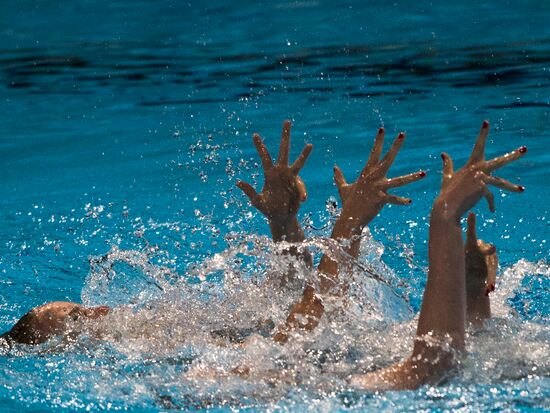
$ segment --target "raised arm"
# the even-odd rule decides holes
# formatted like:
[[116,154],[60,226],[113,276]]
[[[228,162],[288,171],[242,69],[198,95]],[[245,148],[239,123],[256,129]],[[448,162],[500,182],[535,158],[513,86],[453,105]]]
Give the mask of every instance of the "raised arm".
[[495,290],[496,274],[498,267],[498,257],[495,247],[477,238],[476,227],[476,216],[473,212],[469,212],[467,221],[466,240],[464,245],[465,263],[466,289],[466,317],[468,321],[476,326],[483,325],[484,320],[491,317],[489,293]]
[[433,204],[430,221],[428,278],[422,303],[412,357],[404,362],[376,372],[356,377],[352,380],[353,384],[368,389],[398,389],[415,388],[422,384],[440,380],[445,373],[455,365],[454,355],[464,349],[466,306],[465,257],[460,218],[483,197],[487,199],[490,209],[494,212],[494,198],[488,188],[488,184],[515,192],[522,192],[524,188],[491,175],[493,171],[521,157],[528,150],[523,147],[502,156],[486,161],[484,154],[489,125],[485,120],[471,155],[465,166],[455,173],[451,159],[448,154],[442,153],[444,167],[442,188],[440,194]]
[[[494,198],[487,185],[489,184],[514,192],[522,192],[524,188],[492,175],[493,171],[519,158],[526,152],[526,148],[522,147],[509,153],[491,160],[485,160],[485,145],[489,130],[489,123],[484,121],[476,143],[467,164],[455,174],[451,157],[443,152],[442,157],[444,165],[442,189],[432,208],[430,224],[429,251],[429,265],[428,278],[419,320],[417,336],[421,337],[431,332],[440,336],[448,334],[451,338],[452,347],[460,350],[464,348],[465,304],[465,261],[460,218],[484,196],[487,200],[491,211],[495,211]],[[417,340],[416,353],[424,347],[423,340]]]
[[[254,134],[253,140],[261,160],[264,174],[264,185],[262,191],[258,194],[250,184],[239,180],[236,185],[246,194],[253,206],[257,208],[268,220],[273,240],[277,242],[284,240],[290,242],[300,242],[304,240],[304,233],[297,218],[297,214],[301,203],[306,200],[307,194],[305,186],[298,174],[303,167],[313,147],[311,144],[307,144],[293,164],[289,166],[290,140],[290,133],[291,121],[284,121],[277,163],[273,163],[272,159],[259,134]],[[289,251],[295,255],[301,255],[311,266],[311,255],[306,252],[299,254],[296,249]]]
[[[357,180],[351,184],[347,183],[342,172],[339,167],[334,166],[334,177],[343,206],[341,213],[332,231],[331,238],[338,240],[352,240],[344,249],[353,258],[358,258],[362,231],[379,213],[386,204],[405,205],[411,204],[413,200],[388,193],[389,189],[403,186],[421,179],[426,175],[424,171],[420,171],[394,178],[388,178],[387,174],[395,159],[405,139],[405,133],[399,133],[386,155],[380,161],[385,135],[384,128],[380,128],[376,137],[370,156]],[[325,255],[321,260],[318,270],[326,276],[321,284],[321,293],[327,293],[338,277],[338,263]]]
[[[364,228],[381,210],[386,204],[409,205],[412,200],[387,193],[389,189],[399,187],[418,180],[425,176],[425,172],[421,171],[394,178],[388,178],[387,174],[397,155],[405,139],[405,133],[399,133],[386,155],[380,161],[385,135],[384,128],[380,128],[371,151],[370,156],[357,180],[351,184],[347,183],[341,170],[335,165],[334,172],[334,177],[343,206],[341,213],[334,226],[331,238],[338,240],[351,240],[348,246],[344,247],[345,251],[356,259],[360,249],[361,234]],[[302,299],[292,308],[284,326],[280,328],[274,338],[277,342],[285,342],[288,338],[288,332],[293,329],[300,328],[310,331],[316,327],[324,311],[322,301],[312,284],[305,287]],[[338,280],[339,267],[343,264],[337,262],[325,255],[321,260],[318,270],[322,275],[320,286],[320,294],[328,294]]]

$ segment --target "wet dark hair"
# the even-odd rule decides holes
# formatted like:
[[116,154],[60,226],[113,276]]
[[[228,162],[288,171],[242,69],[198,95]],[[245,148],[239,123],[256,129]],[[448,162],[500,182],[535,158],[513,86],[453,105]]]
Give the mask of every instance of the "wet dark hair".
[[36,318],[36,315],[32,309],[20,319],[12,328],[9,332],[5,333],[0,337],[5,339],[10,345],[15,342],[15,343],[28,344],[37,344],[41,342],[41,337],[38,331],[32,326],[33,322]]

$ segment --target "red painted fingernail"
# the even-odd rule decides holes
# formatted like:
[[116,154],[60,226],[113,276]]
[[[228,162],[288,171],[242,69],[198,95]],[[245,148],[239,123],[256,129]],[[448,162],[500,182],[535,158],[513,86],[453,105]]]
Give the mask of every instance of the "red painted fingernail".
[[440,155],[443,160],[445,160],[445,154],[444,153],[440,153],[442,154]]
[[384,127],[380,127],[378,131],[379,135],[380,134],[384,132]]
[[421,177],[425,177],[426,175],[427,174],[423,171],[421,171],[417,174]]
[[485,128],[487,128],[489,126],[489,122],[486,120],[484,120],[482,127]]
[[527,147],[525,146],[523,146],[519,148],[519,152],[522,153],[526,153],[527,151]]
[[489,288],[491,292],[494,291],[495,291],[495,284],[490,284]]
[[399,141],[400,140],[404,139],[405,135],[403,132],[400,132],[398,136]]
[[525,189],[525,187],[524,186],[520,186],[518,185],[517,187],[519,191],[523,192]]
[[408,202],[408,204],[412,204],[412,199],[409,199]]

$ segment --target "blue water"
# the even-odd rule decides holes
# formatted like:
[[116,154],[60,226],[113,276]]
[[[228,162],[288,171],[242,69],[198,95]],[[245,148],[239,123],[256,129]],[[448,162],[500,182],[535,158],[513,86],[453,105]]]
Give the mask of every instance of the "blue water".
[[[5,411],[212,409],[331,410],[484,410],[533,411],[550,409],[550,309],[548,153],[550,113],[550,8],[540,1],[416,2],[331,2],[313,1],[234,4],[230,2],[60,1],[3,1],[0,8],[0,330],[6,330],[30,308],[54,299],[128,306],[110,321],[109,339],[99,343],[84,339],[62,352],[59,348],[21,349],[0,355],[0,407]],[[302,174],[310,195],[299,213],[309,237],[327,236],[332,218],[325,205],[337,193],[332,181],[332,165],[338,164],[350,180],[362,168],[378,126],[385,126],[389,137],[405,130],[408,138],[390,174],[394,176],[424,168],[429,173],[425,180],[394,192],[414,198],[412,207],[386,207],[370,226],[375,241],[368,242],[361,259],[389,278],[395,307],[385,315],[380,308],[366,313],[379,316],[377,326],[348,317],[337,332],[329,322],[319,332],[282,351],[261,339],[248,350],[216,347],[204,340],[206,327],[267,316],[281,321],[296,292],[284,296],[264,289],[256,262],[280,265],[265,238],[269,228],[233,185],[237,178],[261,183],[261,173],[250,136],[259,131],[274,154],[283,119],[292,118],[293,155],[308,141],[315,147]],[[428,216],[441,180],[440,152],[445,149],[459,165],[466,160],[483,118],[492,122],[488,158],[526,144],[528,155],[501,171],[500,176],[527,187],[524,194],[508,194],[495,189],[497,212],[492,215],[482,201],[477,208],[480,237],[497,245],[501,263],[495,320],[484,334],[470,336],[470,356],[459,375],[440,387],[425,387],[413,392],[365,394],[346,388],[345,375],[388,364],[409,354],[416,320],[391,322],[418,311],[426,277]],[[295,367],[296,378],[274,384],[223,377],[213,381],[187,374],[198,365],[224,368],[244,360],[259,360],[270,371],[279,359]],[[89,260],[109,253],[110,277]],[[373,297],[357,296],[358,303],[367,307]],[[138,322],[126,317],[124,311],[138,311]],[[348,344],[334,347],[343,336]]]

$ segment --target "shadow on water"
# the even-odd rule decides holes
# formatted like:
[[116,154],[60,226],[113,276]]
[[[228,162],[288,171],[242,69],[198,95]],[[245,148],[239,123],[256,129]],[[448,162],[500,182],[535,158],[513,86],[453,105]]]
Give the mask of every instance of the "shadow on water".
[[[143,87],[178,85],[187,88],[190,95],[205,90],[215,96],[171,99],[166,96],[157,100],[141,100],[133,104],[146,106],[165,105],[169,106],[221,102],[231,99],[247,99],[279,93],[319,95],[334,93],[353,98],[374,98],[382,96],[395,96],[401,99],[420,98],[436,86],[451,88],[478,88],[490,86],[509,87],[512,94],[516,88],[522,88],[550,81],[550,74],[544,69],[550,61],[550,53],[537,47],[547,42],[459,48],[452,50],[436,50],[429,44],[414,44],[415,52],[409,52],[409,45],[393,45],[337,46],[317,48],[308,48],[271,58],[267,63],[264,55],[255,54],[207,56],[197,54],[181,55],[181,50],[175,49],[168,59],[169,49],[157,56],[141,54],[132,50],[141,46],[137,44],[118,44],[114,51],[107,45],[84,45],[78,56],[65,56],[38,50],[7,52],[0,61],[0,79],[7,88],[21,89],[34,94],[72,94],[95,93],[105,88],[111,89]],[[522,102],[486,107],[510,109],[535,106],[548,107],[549,101]],[[238,83],[243,91],[234,96],[213,92],[225,90],[228,86],[234,91]],[[323,79],[331,78],[331,87],[327,88]],[[288,83],[285,88],[276,88],[283,81]]]

